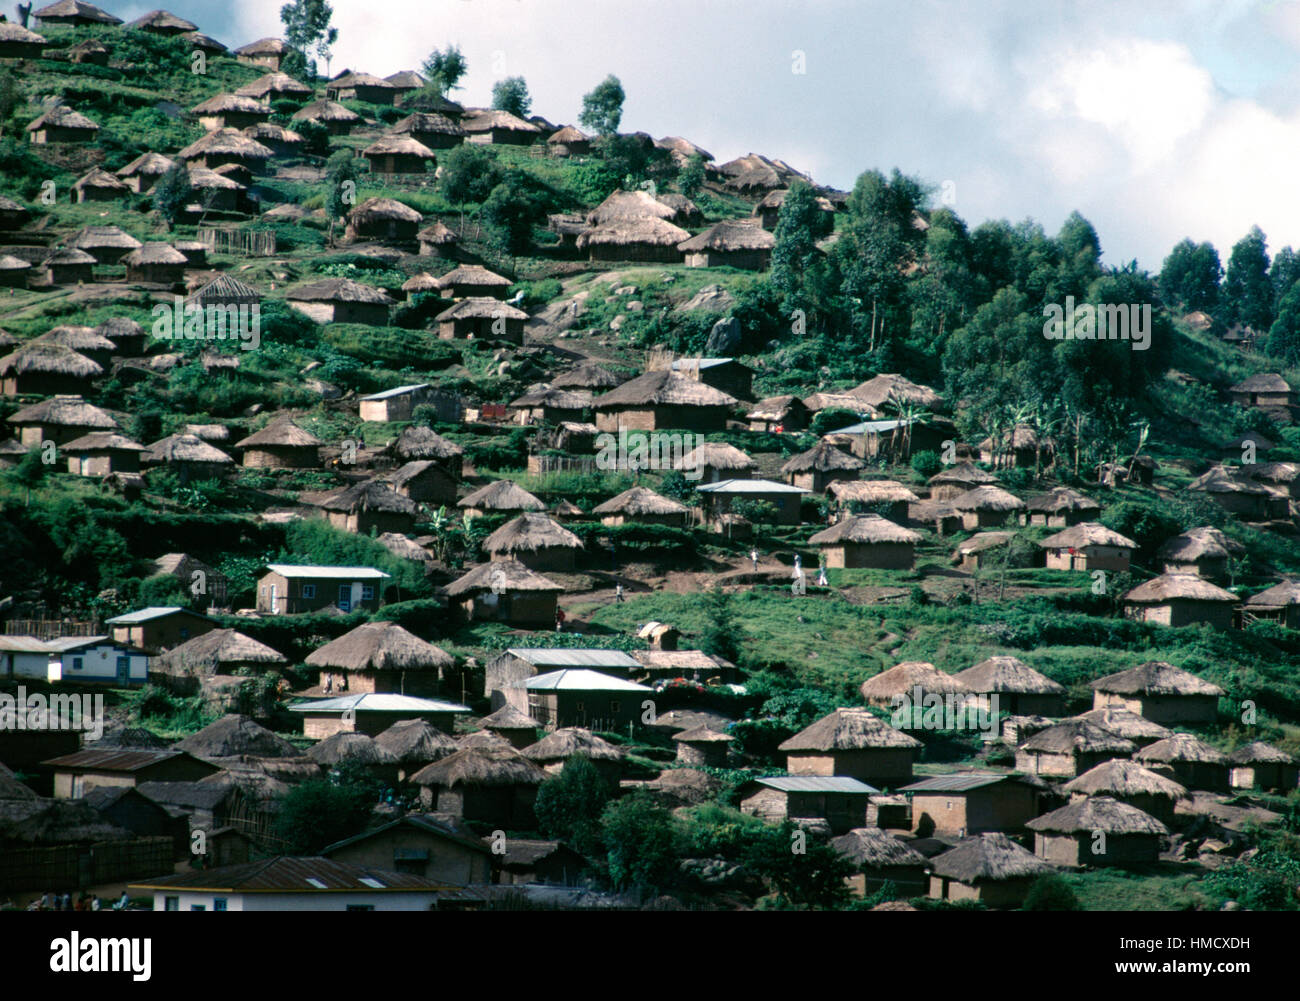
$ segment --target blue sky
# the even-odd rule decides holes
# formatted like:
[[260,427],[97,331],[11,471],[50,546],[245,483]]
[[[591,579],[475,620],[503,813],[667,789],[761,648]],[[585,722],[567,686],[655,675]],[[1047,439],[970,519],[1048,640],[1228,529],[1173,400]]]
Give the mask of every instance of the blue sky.
[[[1030,0],[333,0],[339,35],[332,64],[384,75],[417,66],[432,48],[457,43],[471,66],[457,100],[487,105],[495,79],[523,74],[534,97],[534,111],[560,124],[575,120],[583,94],[610,71],[620,76],[627,93],[624,129],[687,136],[723,160],[752,151],[783,158],[823,182],[847,189],[864,168],[899,169],[936,185],[952,181],[956,210],[972,225],[989,218],[1036,218],[1052,233],[1074,208],[1094,222],[1110,264],[1135,259],[1152,270],[1183,235],[1214,242],[1222,254],[1255,223],[1266,232],[1271,250],[1300,243],[1300,204],[1295,177],[1300,140],[1300,0],[1083,0],[1041,3]],[[233,47],[279,31],[278,3],[261,0],[178,0],[167,7]],[[104,5],[127,20],[153,5],[116,5]]]

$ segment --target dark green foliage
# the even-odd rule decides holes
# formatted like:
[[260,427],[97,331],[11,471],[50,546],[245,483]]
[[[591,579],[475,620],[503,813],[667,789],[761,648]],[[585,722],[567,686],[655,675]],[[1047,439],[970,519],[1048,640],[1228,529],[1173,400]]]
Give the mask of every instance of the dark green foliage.
[[609,75],[590,92],[583,97],[583,106],[578,121],[583,127],[595,132],[601,136],[610,136],[617,133],[621,120],[625,95],[620,82],[616,76]]
[[677,838],[672,814],[643,792],[637,791],[608,805],[601,816],[601,838],[606,847],[610,880],[620,890],[635,887],[657,889],[665,885],[675,871]]
[[1030,911],[1076,911],[1081,909],[1078,900],[1067,882],[1060,876],[1049,874],[1038,877],[1031,886],[1024,901],[1023,910]]
[[153,208],[168,224],[169,229],[173,227],[191,198],[192,192],[188,172],[184,166],[178,164],[170,169],[156,182],[151,194]]
[[694,198],[704,186],[706,175],[703,157],[698,154],[692,154],[679,170],[676,183],[680,192],[690,198]]
[[560,774],[546,780],[540,786],[534,808],[543,832],[549,837],[565,841],[579,853],[590,857],[600,849],[600,817],[609,798],[608,787],[596,768],[588,758],[580,755],[567,759]]
[[928,449],[914,453],[910,463],[912,469],[921,476],[927,479],[936,475],[942,470],[943,464],[938,454]]
[[435,94],[444,97],[452,90],[457,89],[460,81],[467,70],[467,62],[457,45],[450,45],[444,50],[434,50],[422,65],[422,73],[429,82],[427,87]]
[[480,209],[480,219],[489,241],[499,252],[514,255],[525,253],[530,248],[533,228],[545,220],[549,202],[549,193],[537,183],[530,183],[527,175],[512,174],[493,190]]
[[292,788],[282,801],[275,825],[275,836],[281,840],[285,854],[300,855],[314,855],[326,846],[359,833],[363,830],[377,797],[374,787],[363,783],[335,783],[325,779],[315,779],[300,784]]
[[512,76],[499,80],[494,84],[492,92],[492,107],[525,120],[531,112],[531,98],[523,76]]
[[503,175],[493,156],[478,144],[463,144],[453,148],[439,158],[442,172],[438,182],[438,191],[447,202],[457,205],[479,204],[485,201],[501,181]]
[[1185,239],[1174,247],[1164,262],[1159,279],[1161,291],[1169,302],[1179,304],[1188,311],[1214,312],[1218,304],[1223,270],[1218,254],[1213,245],[1207,242],[1196,244],[1189,239]]
[[330,25],[333,10],[327,0],[293,0],[280,8],[280,15],[284,28],[284,40],[291,51],[303,57],[303,65],[292,68],[284,67],[284,71],[294,76],[295,69],[301,77],[309,79],[315,76],[314,61],[304,58],[310,55],[323,61],[329,61],[333,44],[337,41],[338,30]]
[[818,437],[863,422],[863,413],[856,412],[843,408],[831,407],[818,411],[812,418],[809,428],[810,433]]
[[706,629],[701,638],[701,649],[706,653],[723,658],[734,663],[740,660],[740,650],[737,640],[736,623],[729,596],[718,586],[704,592],[702,599],[708,621]]
[[1262,332],[1271,326],[1274,292],[1269,277],[1269,259],[1266,247],[1266,238],[1257,225],[1232,248],[1221,294],[1224,307],[1224,321],[1226,325],[1241,324]]
[[835,908],[848,902],[849,893],[844,881],[852,872],[852,864],[828,844],[818,841],[788,820],[776,827],[764,825],[749,832],[741,856],[746,869],[768,884],[775,898],[770,905],[783,909]]

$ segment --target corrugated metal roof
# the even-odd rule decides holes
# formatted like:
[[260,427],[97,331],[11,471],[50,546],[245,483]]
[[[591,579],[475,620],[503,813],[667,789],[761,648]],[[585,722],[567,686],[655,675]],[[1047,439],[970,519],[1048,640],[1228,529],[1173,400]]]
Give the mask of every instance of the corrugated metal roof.
[[[652,692],[648,687],[596,671],[584,669],[564,669],[535,676],[514,687],[523,687],[528,690],[603,691],[641,692]],[[633,665],[639,667],[634,660]]]
[[362,401],[369,401],[387,399],[396,396],[411,392],[415,390],[429,387],[428,383],[401,386],[359,398]]
[[879,790],[854,778],[842,776],[785,776],[783,777],[766,777],[755,779],[759,784],[785,792],[819,792],[842,793],[876,794]]
[[696,491],[708,493],[737,494],[770,494],[775,493],[798,494],[809,494],[810,490],[782,482],[760,479],[745,480],[741,479],[731,479],[696,486]]
[[890,420],[868,421],[842,428],[823,436],[824,437],[835,434],[856,434],[877,433],[894,430],[899,427],[911,423],[903,420],[894,419]]
[[166,607],[149,607],[121,615],[107,620],[109,625],[128,624],[136,624],[179,612],[188,612],[203,618],[204,616],[178,606],[170,606]]
[[684,369],[706,369],[735,362],[736,358],[724,357],[688,358],[673,360],[672,369],[678,371]]
[[900,788],[899,792],[963,792],[994,784],[1013,777],[1005,774],[983,773],[955,773],[946,775],[929,777]]
[[109,636],[92,636],[88,637],[66,636],[47,641],[48,648],[55,652],[64,652],[94,645],[110,643]]
[[471,711],[469,707],[453,702],[415,697],[392,693],[364,693],[352,695],[297,703],[288,707],[291,711],[308,712],[343,712],[347,711],[382,712],[410,712],[414,713],[433,712],[456,712],[467,713]]
[[450,884],[432,881],[420,876],[363,867],[320,857],[278,857],[272,859],[177,874],[145,882],[129,884],[134,888],[210,890],[234,892],[325,892],[345,890],[372,891],[407,891],[457,889]]
[[0,636],[0,651],[36,653],[47,653],[52,652],[47,642],[31,636],[7,636]]
[[308,578],[351,579],[355,580],[388,578],[389,574],[370,567],[345,567],[275,564],[267,564],[267,569],[287,578]]
[[640,665],[635,659],[623,651],[585,648],[508,648],[508,653],[534,666],[555,668],[568,667],[613,667],[635,669]]
[[100,750],[88,749],[45,761],[41,764],[61,769],[112,771],[134,771],[186,754],[178,749],[124,749]]

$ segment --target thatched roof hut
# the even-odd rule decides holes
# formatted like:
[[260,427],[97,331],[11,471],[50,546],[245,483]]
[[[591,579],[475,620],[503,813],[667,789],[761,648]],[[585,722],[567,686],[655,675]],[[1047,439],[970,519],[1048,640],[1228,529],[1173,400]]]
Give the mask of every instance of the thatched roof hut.
[[243,450],[243,465],[247,467],[298,468],[310,468],[319,464],[319,449],[324,443],[312,433],[302,428],[287,416],[275,418],[260,430],[236,443],[235,447]]
[[1195,574],[1183,573],[1167,573],[1136,586],[1122,597],[1127,606],[1137,606],[1129,611],[1132,616],[1173,626],[1206,622],[1221,628],[1229,628],[1232,621],[1232,610],[1239,600],[1236,595]]
[[679,243],[677,249],[685,255],[685,262],[688,267],[705,267],[728,266],[752,270],[765,270],[769,265],[776,238],[773,234],[759,225],[757,219],[719,221],[705,231]]
[[93,360],[71,349],[52,342],[32,341],[0,359],[0,378],[3,382],[3,393],[7,396],[25,395],[76,394],[84,389],[86,382],[103,374],[103,368]]
[[12,771],[0,762],[0,800],[17,800],[32,801],[37,798],[36,792],[18,780]]
[[271,72],[260,77],[253,81],[238,88],[236,94],[253,97],[262,100],[285,98],[303,98],[311,96],[313,92],[311,87],[282,72]]
[[486,513],[519,512],[544,512],[546,508],[542,501],[510,480],[498,480],[472,492],[457,502],[457,506],[466,510],[473,516]]
[[621,763],[625,755],[623,749],[597,736],[587,729],[580,727],[563,727],[555,730],[521,751],[524,756],[550,770],[556,770],[570,757],[583,756],[594,762],[604,761]]
[[347,486],[319,501],[317,507],[325,513],[330,523],[346,531],[368,535],[373,527],[377,532],[411,530],[420,511],[418,504],[386,482],[374,479]]
[[476,296],[484,296],[496,298],[504,298],[506,290],[513,284],[511,280],[480,265],[464,264],[453,269],[435,280],[435,287],[445,292],[452,298],[464,298]]
[[702,482],[714,482],[725,479],[745,478],[759,466],[754,459],[733,445],[723,442],[703,442],[673,462],[672,469],[700,474]]
[[1062,788],[1067,793],[1089,797],[1102,796],[1125,800],[1141,797],[1162,798],[1172,802],[1187,797],[1187,788],[1163,775],[1148,769],[1133,761],[1115,759],[1100,764],[1065,784]]
[[354,207],[348,214],[347,236],[351,239],[370,238],[414,241],[423,217],[418,211],[393,198],[371,197]]
[[728,410],[738,402],[735,398],[705,383],[669,369],[662,369],[644,373],[595,398],[592,405],[596,412],[596,426],[602,430],[616,432],[622,427],[641,430],[653,430],[669,427],[688,427],[700,431],[723,430]]
[[84,227],[65,242],[65,248],[79,250],[90,254],[98,263],[105,264],[116,263],[126,254],[141,247],[142,243],[119,227],[112,225]]
[[1039,732],[1022,745],[1023,750],[1051,753],[1066,753],[1081,752],[1129,755],[1138,750],[1134,743],[1093,723],[1076,717],[1065,720]]
[[855,828],[846,834],[831,838],[830,843],[837,853],[849,859],[858,869],[889,869],[899,867],[926,867],[928,863],[926,858],[899,838],[878,827]]
[[398,763],[409,768],[419,768],[449,756],[460,749],[452,738],[423,719],[411,719],[397,722],[374,737],[374,742],[383,750],[392,755]]
[[1093,724],[1131,741],[1140,746],[1144,746],[1169,736],[1173,731],[1133,711],[1111,705],[1101,708],[1090,710],[1073,717]]
[[525,512],[499,528],[484,540],[481,547],[494,559],[513,558],[536,570],[550,570],[573,569],[575,552],[583,548],[582,540],[542,512]]
[[459,786],[493,787],[498,786],[539,785],[549,776],[543,769],[510,746],[500,748],[471,748],[463,749],[422,769],[410,778],[413,783],[424,786],[436,786],[449,789]]
[[1033,715],[1054,716],[1059,714],[1063,706],[1066,689],[1013,656],[997,655],[988,658],[953,676],[979,695],[997,695],[999,710],[1005,710],[1017,715]]
[[116,176],[98,167],[94,167],[72,185],[77,202],[112,200],[122,197],[130,188]]
[[898,481],[887,479],[874,479],[870,480],[838,480],[828,485],[827,492],[844,507],[856,503],[871,505],[889,505],[894,516],[898,518],[906,517],[907,505],[920,503],[920,498],[909,488]]
[[910,700],[918,688],[923,694],[954,695],[973,694],[970,688],[952,675],[942,672],[929,662],[901,662],[869,679],[860,686],[861,693],[868,703],[876,705],[893,706],[895,696],[904,696]]
[[824,547],[843,546],[847,544],[863,546],[892,545],[914,546],[923,540],[920,534],[900,526],[878,514],[869,513],[846,517],[825,529],[816,533],[809,538],[809,544]]
[[142,455],[142,462],[147,465],[154,464],[181,464],[214,467],[233,464],[233,458],[195,434],[184,433],[168,436],[150,445]]
[[475,568],[448,586],[446,592],[448,596],[454,598],[469,597],[487,591],[502,594],[510,592],[525,592],[556,593],[564,591],[563,587],[535,572],[516,560],[504,559],[483,564]]
[[961,462],[948,467],[928,479],[927,483],[930,488],[930,496],[932,500],[950,501],[976,487],[997,482],[996,477],[969,462]]
[[945,899],[978,899],[991,906],[1019,906],[1031,882],[1039,876],[1052,873],[1055,869],[1000,833],[985,833],[968,839],[931,860],[932,874],[930,896]]
[[510,343],[518,345],[523,343],[524,323],[528,318],[527,313],[496,298],[487,296],[472,296],[458,300],[454,305],[438,314],[434,319],[439,325],[439,336],[443,339],[475,339]]
[[865,709],[845,706],[816,721],[778,745],[778,750],[785,752],[821,752],[895,748],[917,749],[922,746],[921,742],[890,725]]
[[183,33],[181,37],[194,49],[200,50],[210,55],[223,55],[229,51],[226,45],[208,35],[198,31],[191,31]]
[[174,35],[197,30],[197,25],[167,11],[160,9],[155,9],[124,25],[126,29],[139,29],[162,35]]
[[442,670],[454,666],[454,658],[440,648],[415,636],[401,626],[391,622],[370,622],[358,626],[308,655],[304,662],[312,667],[358,672]]
[[257,723],[250,717],[238,714],[229,714],[214,722],[176,744],[177,748],[202,758],[227,758],[243,755],[273,758],[296,758],[300,752],[289,742]]
[[233,128],[223,127],[207,133],[204,137],[178,151],[177,157],[189,165],[197,165],[213,169],[225,164],[239,164],[257,172],[274,155],[271,149]]
[[991,485],[984,485],[970,490],[951,499],[948,503],[960,512],[989,512],[1001,514],[1025,509],[1025,504],[1021,500],[1002,488]]
[[1100,503],[1067,487],[1056,487],[1044,494],[1029,498],[1026,502],[1027,518],[1029,524],[1041,524],[1050,526],[1074,524],[1081,521],[1088,521],[1094,518],[1100,513],[1101,507]]
[[[1095,795],[1075,800],[1064,806],[1026,822],[1026,828],[1047,834],[1085,834],[1091,839],[1099,831],[1109,838],[1136,835],[1166,836],[1170,831],[1163,823],[1135,806],[1105,795]],[[1111,854],[1109,849],[1101,854]]]
[[420,254],[424,256],[449,257],[453,255],[456,247],[460,241],[460,236],[439,220],[421,230],[416,234],[420,245]]
[[1218,764],[1226,764],[1229,759],[1225,754],[1194,735],[1186,733],[1174,733],[1169,737],[1141,749],[1135,755],[1136,760],[1143,762],[1173,763],[1180,762]]
[[1127,670],[1105,676],[1091,682],[1091,687],[1099,692],[1130,696],[1134,695],[1149,696],[1209,696],[1217,698],[1225,694],[1221,688],[1167,662],[1151,661]]
[[781,467],[781,473],[786,482],[816,492],[823,492],[831,483],[842,480],[854,480],[866,465],[864,461],[836,447],[823,439],[811,449],[793,457]]
[[227,93],[213,96],[192,108],[191,113],[197,116],[205,128],[212,129],[227,127],[241,129],[247,126],[266,121],[273,111],[270,106],[252,97],[236,93]]
[[[494,731],[485,729],[461,735],[454,740],[458,749],[468,749],[472,748],[485,749],[500,749],[510,747],[519,748],[505,737]],[[521,746],[528,746],[535,742],[536,737],[534,732],[527,743]]]
[[625,520],[643,521],[649,519],[667,518],[679,522],[685,519],[690,513],[687,507],[676,501],[658,494],[646,487],[635,486],[592,508],[592,514],[601,516],[602,520],[616,518],[621,522]]
[[343,105],[327,99],[320,99],[303,106],[291,116],[291,122],[316,122],[324,126],[331,135],[343,135],[348,133],[354,124],[362,121],[361,117]]
[[271,647],[234,629],[215,629],[183,642],[155,658],[151,665],[152,669],[174,676],[199,677],[221,674],[234,675],[239,667],[288,665],[287,659]]
[[34,799],[16,798],[0,800],[0,842],[9,845],[41,846],[83,844],[134,840],[135,834],[106,820],[83,799],[46,799],[38,797]]
[[44,440],[52,440],[59,444],[90,431],[115,429],[118,425],[116,420],[106,411],[85,401],[82,397],[75,395],[57,395],[19,409],[9,416],[8,422],[11,426],[18,427],[24,444],[37,444]]
[[423,112],[417,111],[398,121],[391,127],[390,134],[409,136],[430,149],[450,148],[462,143],[468,133],[451,117],[433,112]]
[[410,136],[389,135],[381,137],[361,151],[361,155],[369,161],[373,174],[387,174],[424,173],[426,163],[436,163],[436,156],[434,151]]
[[507,702],[498,709],[479,721],[482,732],[489,733],[504,740],[517,749],[528,747],[536,743],[536,732],[543,725],[538,721]]
[[1166,572],[1195,572],[1214,579],[1226,577],[1228,562],[1231,556],[1241,552],[1242,546],[1219,530],[1210,526],[1201,526],[1187,531],[1165,541],[1156,552],[1157,559],[1161,561]]
[[396,457],[407,461],[418,460],[436,460],[450,466],[459,475],[464,449],[459,445],[439,435],[430,428],[422,425],[414,425],[404,429],[388,448]]
[[877,410],[885,410],[890,403],[904,402],[929,410],[940,408],[944,403],[943,397],[930,387],[914,383],[899,374],[880,374],[866,381],[849,391],[851,395],[858,397]]
[[18,24],[6,22],[0,24],[0,58],[39,58],[49,43],[45,37]]
[[331,768],[345,763],[380,768],[398,765],[397,756],[368,735],[353,731],[339,731],[317,743],[306,752],[308,757],[322,767]]
[[614,388],[622,381],[617,376],[591,359],[585,359],[551,380],[552,387],[559,389],[586,389],[590,390]]
[[591,260],[677,262],[683,257],[678,245],[691,236],[689,232],[661,218],[653,216],[640,216],[599,225],[580,234],[576,241],[577,250],[587,250]]
[[84,115],[63,104],[59,104],[42,114],[27,125],[26,129],[31,135],[32,143],[89,142],[95,138],[99,130],[99,125]]
[[142,154],[117,171],[117,176],[123,179],[130,188],[138,193],[146,193],[160,177],[176,166],[176,161],[159,153],[150,151]]

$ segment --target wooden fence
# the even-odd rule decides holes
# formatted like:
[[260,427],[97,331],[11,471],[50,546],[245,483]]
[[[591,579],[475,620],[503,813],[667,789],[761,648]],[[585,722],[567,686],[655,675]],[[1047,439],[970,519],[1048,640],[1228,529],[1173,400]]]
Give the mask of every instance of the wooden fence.
[[79,620],[38,618],[15,619],[4,621],[4,634],[14,636],[29,636],[44,640],[50,640],[65,637],[85,637],[103,635],[102,624],[94,620],[87,621]]
[[149,837],[117,842],[105,842],[88,845],[63,845],[33,848],[6,849],[0,852],[0,891],[50,890],[72,890],[135,879],[143,879],[172,874],[174,867],[174,841],[166,837]]
[[197,240],[204,244],[209,252],[226,254],[236,256],[273,256],[276,252],[276,236],[273,231],[230,228],[217,228],[206,227],[198,229]]

